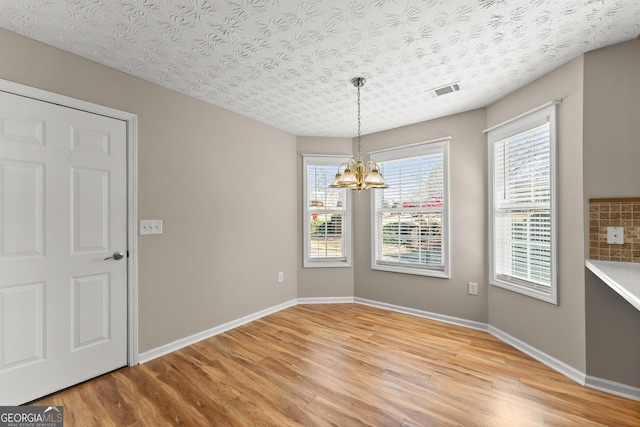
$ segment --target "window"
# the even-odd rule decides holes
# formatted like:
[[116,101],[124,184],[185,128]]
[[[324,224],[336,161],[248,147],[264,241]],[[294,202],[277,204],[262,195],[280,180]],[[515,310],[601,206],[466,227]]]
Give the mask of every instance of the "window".
[[448,209],[448,138],[371,153],[371,157],[380,164],[382,172],[389,189],[372,190],[372,216],[373,232],[372,269],[449,278]]
[[490,261],[490,283],[517,292],[557,304],[555,265],[556,251],[555,187],[555,104],[540,109],[488,131],[490,172]]
[[304,243],[304,267],[350,267],[350,210],[347,189],[328,188],[338,170],[339,165],[348,161],[348,157],[326,156],[303,156],[304,206]]

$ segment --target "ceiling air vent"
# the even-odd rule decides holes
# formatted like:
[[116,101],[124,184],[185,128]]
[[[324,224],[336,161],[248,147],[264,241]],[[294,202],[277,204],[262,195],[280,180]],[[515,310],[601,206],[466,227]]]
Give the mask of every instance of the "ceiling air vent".
[[427,92],[431,94],[432,97],[437,97],[445,95],[450,93],[459,91],[460,89],[459,83],[453,83],[444,86],[428,90]]

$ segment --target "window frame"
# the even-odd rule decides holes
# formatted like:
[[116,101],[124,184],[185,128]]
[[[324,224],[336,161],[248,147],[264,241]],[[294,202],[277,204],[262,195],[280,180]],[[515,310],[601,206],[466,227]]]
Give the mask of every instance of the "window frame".
[[[556,101],[516,117],[502,124],[487,130],[488,152],[488,160],[489,254],[489,284],[553,304],[558,305],[557,257],[558,251],[557,214],[558,216],[557,201],[557,114]],[[550,282],[548,287],[529,281],[513,278],[505,280],[497,270],[496,224],[495,183],[496,179],[495,156],[495,144],[549,123],[549,158],[550,182],[549,186],[550,194],[549,206],[550,222]]]
[[372,190],[371,201],[371,268],[375,270],[441,278],[450,278],[451,265],[450,250],[451,235],[450,230],[450,219],[451,199],[449,185],[450,178],[449,157],[449,143],[451,136],[375,151],[368,153],[371,159],[379,163],[389,161],[399,160],[439,153],[443,156],[442,162],[444,202],[442,208],[441,221],[442,244],[441,248],[443,268],[437,269],[417,265],[413,266],[408,263],[389,263],[378,259],[378,249],[382,235],[382,230],[377,230],[377,221],[376,198],[380,190]]
[[341,189],[334,189],[327,186],[328,191],[343,192],[343,201],[345,205],[341,211],[343,212],[342,230],[344,253],[344,259],[326,258],[310,258],[310,244],[311,240],[310,229],[310,217],[312,213],[310,208],[309,193],[309,166],[327,166],[330,172],[334,167],[337,173],[340,164],[348,162],[350,156],[338,155],[303,155],[303,204],[302,208],[303,214],[303,268],[330,268],[351,267],[352,253],[352,207],[350,190],[345,188]]

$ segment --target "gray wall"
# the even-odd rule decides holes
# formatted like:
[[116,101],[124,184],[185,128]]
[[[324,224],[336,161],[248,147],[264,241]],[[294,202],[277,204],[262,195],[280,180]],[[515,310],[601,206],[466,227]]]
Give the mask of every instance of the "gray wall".
[[640,389],[640,312],[591,272],[586,270],[586,322],[587,332],[586,336],[587,366],[586,373],[591,376],[628,385]]
[[[371,270],[371,212],[369,191],[354,195],[355,279],[355,296],[376,301],[427,311],[484,323],[488,322],[487,303],[488,291],[487,287],[488,261],[486,248],[487,236],[487,146],[482,132],[486,125],[485,109],[473,111],[364,136],[362,140],[362,153],[450,136],[449,149],[450,185],[450,213],[451,279],[446,279]],[[470,280],[479,284],[479,296],[467,295],[467,284]]]
[[582,164],[583,116],[583,58],[582,56],[545,75],[537,80],[491,105],[487,109],[487,126],[491,127],[554,99],[562,98],[562,102],[558,107],[558,228],[558,284],[559,306],[554,305],[497,287],[491,287],[489,291],[489,324],[582,372],[586,369],[585,352],[584,240],[583,218],[586,207],[583,202]]
[[[354,296],[490,324],[584,373],[639,387],[640,348],[625,344],[625,337],[638,344],[639,315],[595,278],[587,274],[585,295],[584,256],[586,202],[587,197],[638,196],[640,146],[639,91],[637,76],[640,43],[632,41],[581,56],[486,108],[362,137],[364,152],[448,136],[454,137],[450,144],[451,196],[451,280],[370,270],[370,199],[368,193],[354,194],[354,267],[337,269],[302,269],[301,251],[301,154],[352,154],[353,140],[297,137],[257,122],[18,35],[0,29],[0,78],[139,114],[139,216],[143,219],[164,219],[165,235],[140,237],[140,348],[142,352],[255,312],[298,297]],[[486,142],[482,130],[560,96],[564,100],[559,107],[560,258],[559,307],[487,285],[487,177]],[[270,182],[254,183],[246,170],[263,170],[267,164]],[[466,295],[469,280],[480,283],[479,296]],[[221,186],[231,174],[237,179],[233,186]],[[285,283],[277,283],[277,271],[285,271]]]
[[[610,47],[585,54],[584,99],[584,193],[585,203],[591,198],[624,197],[640,197],[640,85],[638,78],[640,71],[640,43],[636,39]],[[614,292],[594,275],[589,272],[586,276],[586,330],[587,374],[640,388],[640,312]],[[584,227],[584,241],[588,241],[588,227]]]
[[[292,135],[238,115],[7,31],[0,29],[0,78],[137,114],[139,119],[139,192],[138,209],[140,219],[164,219],[164,234],[160,236],[141,236],[139,240],[139,350],[143,352],[289,300],[296,298],[298,242],[295,226],[297,219],[296,138]],[[266,177],[256,180],[253,170],[266,172]],[[278,271],[285,272],[285,283],[277,283]]]
[[346,297],[354,297],[354,273],[353,262],[351,267],[321,268],[304,268],[302,244],[303,228],[302,214],[303,210],[302,155],[341,155],[352,156],[352,138],[297,137],[298,163],[298,227],[300,246],[298,253],[298,298]]
[[590,198],[623,197],[640,197],[640,79],[640,41],[632,40],[627,42],[585,54],[584,91],[584,178],[585,203]]

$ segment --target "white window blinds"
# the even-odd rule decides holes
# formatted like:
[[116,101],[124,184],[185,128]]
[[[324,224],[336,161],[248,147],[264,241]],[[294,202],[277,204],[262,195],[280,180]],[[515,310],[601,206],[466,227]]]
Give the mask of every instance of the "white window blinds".
[[489,131],[490,157],[492,175],[491,188],[491,261],[491,283],[555,303],[555,280],[554,276],[555,238],[554,164],[555,150],[555,104],[515,121],[504,127]]
[[437,141],[375,153],[371,156],[381,165],[381,171],[390,188],[373,191],[373,232],[374,236],[373,268],[385,270],[444,277],[448,276],[447,187],[447,155],[448,141]]
[[348,198],[347,189],[334,189],[329,187],[340,164],[346,162],[347,158],[331,156],[304,156],[304,267],[325,267],[348,266],[350,249]]

